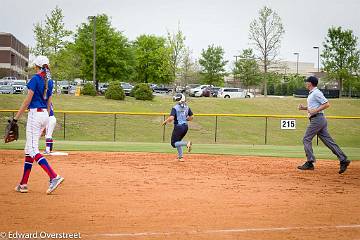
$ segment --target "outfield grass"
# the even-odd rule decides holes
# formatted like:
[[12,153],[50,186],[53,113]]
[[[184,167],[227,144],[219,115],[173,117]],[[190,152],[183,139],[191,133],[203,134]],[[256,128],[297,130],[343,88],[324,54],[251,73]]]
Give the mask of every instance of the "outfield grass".
[[[193,153],[204,154],[236,155],[251,156],[266,156],[273,157],[296,158],[304,158],[304,151],[302,146],[290,146],[258,145],[245,145],[223,144],[194,144]],[[55,145],[56,151],[102,151],[110,152],[114,151],[125,152],[143,152],[166,153],[174,153],[174,157],[176,152],[168,143],[149,143],[139,142],[135,143],[125,142],[105,142],[83,141],[63,141],[56,141]],[[322,146],[315,146],[314,151],[318,159],[336,159],[336,157],[332,154],[330,150]],[[13,142],[8,144],[0,143],[0,149],[15,149],[20,150],[24,148],[25,140],[19,140],[21,141]],[[343,149],[351,160],[360,160],[360,148],[343,147]],[[44,149],[44,143],[42,143],[42,149]]]
[[[189,98],[189,104],[194,113],[232,113],[255,114],[279,114],[294,115],[305,114],[297,111],[297,105],[307,100],[290,97],[282,98],[270,98],[238,99],[194,98]],[[157,97],[152,101],[137,101],[129,97],[124,101],[107,100],[103,97],[91,97],[83,96],[79,97],[63,95],[54,97],[55,110],[79,110],[102,111],[151,112],[170,112],[173,103],[170,97]],[[218,122],[217,143],[222,144],[249,145],[259,145],[264,144],[265,126],[265,119],[257,118],[219,117]],[[86,115],[66,114],[66,140],[97,141],[113,141],[114,135],[114,117],[110,115]],[[160,126],[163,116],[117,116],[116,125],[116,141],[123,142],[144,142],[157,143],[163,141],[162,134],[164,129]],[[280,119],[268,119],[268,144],[282,146],[298,146],[302,144],[302,138],[308,121],[304,119],[297,119],[297,130],[280,130]],[[360,120],[336,120],[330,119],[329,128],[332,135],[341,146],[360,147]],[[215,129],[215,117],[196,117],[190,128],[189,136],[195,143],[208,144],[214,143]],[[360,101],[355,99],[331,99],[331,108],[326,111],[327,115],[360,116]],[[25,97],[22,95],[0,95],[0,109],[17,109]],[[56,114],[58,122],[54,138],[58,140],[63,140],[64,126],[63,114]],[[0,113],[1,121],[0,128],[4,128],[7,119],[11,114]],[[25,116],[20,120],[21,132],[20,139],[24,139]],[[165,142],[169,141],[172,126],[166,126]]]

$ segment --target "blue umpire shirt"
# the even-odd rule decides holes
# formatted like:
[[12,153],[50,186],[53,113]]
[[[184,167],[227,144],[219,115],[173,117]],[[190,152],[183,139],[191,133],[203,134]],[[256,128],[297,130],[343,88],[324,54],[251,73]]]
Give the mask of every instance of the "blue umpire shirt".
[[[329,101],[325,98],[323,93],[316,87],[310,91],[308,96],[307,99],[307,105],[308,109],[315,109],[328,102]],[[318,113],[322,113],[325,111],[321,111]]]

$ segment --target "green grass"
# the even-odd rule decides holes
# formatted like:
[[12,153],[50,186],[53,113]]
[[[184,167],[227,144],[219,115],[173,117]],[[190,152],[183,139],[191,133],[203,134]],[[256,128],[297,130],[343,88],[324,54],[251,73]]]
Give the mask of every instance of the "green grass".
[[[255,114],[277,114],[296,115],[303,114],[296,109],[299,103],[306,103],[306,99],[299,99],[291,97],[281,98],[272,98],[241,99],[189,98],[189,104],[194,113],[232,113]],[[152,101],[137,101],[129,97],[124,101],[107,100],[103,97],[91,97],[83,96],[79,97],[62,95],[54,97],[55,110],[117,111],[140,112],[170,112],[173,103],[170,97],[157,97]],[[218,117],[217,144],[251,145],[264,145],[265,125],[265,119],[260,118]],[[66,114],[66,140],[79,141],[114,141],[114,117],[110,115],[88,115]],[[117,116],[115,138],[119,142],[140,142],[157,143],[163,141],[163,129],[160,125],[163,116]],[[301,146],[304,132],[308,121],[304,119],[297,119],[297,130],[280,130],[280,119],[268,119],[268,145],[287,146]],[[336,120],[330,119],[329,124],[330,132],[340,146],[345,147],[360,147],[360,120]],[[215,117],[196,117],[191,125],[188,137],[196,143],[205,144],[214,144],[215,130]],[[326,111],[326,115],[360,116],[360,100],[354,99],[331,99],[331,108]],[[0,95],[0,109],[18,109],[25,96],[22,95]],[[58,122],[54,137],[58,140],[64,140],[64,121],[63,114],[56,114]],[[6,120],[12,115],[8,113],[0,113],[0,128],[5,128]],[[24,139],[24,134],[26,115],[20,121],[21,134],[19,139]],[[169,141],[172,129],[171,125],[166,127],[165,136],[165,142]]]
[[[193,153],[204,154],[236,155],[251,156],[266,156],[273,157],[296,158],[304,158],[304,152],[302,146],[283,146],[265,145],[244,145],[222,144],[194,144]],[[114,151],[125,152],[143,152],[166,153],[177,153],[168,143],[149,143],[139,142],[135,143],[123,142],[105,142],[83,141],[56,141],[55,145],[56,147],[56,151],[102,151],[110,152]],[[314,146],[314,151],[318,159],[336,159],[334,155],[326,147]],[[351,160],[360,160],[360,148],[343,147],[343,149]],[[0,145],[0,149],[23,149],[25,143],[24,139],[19,141],[7,144],[1,143]]]

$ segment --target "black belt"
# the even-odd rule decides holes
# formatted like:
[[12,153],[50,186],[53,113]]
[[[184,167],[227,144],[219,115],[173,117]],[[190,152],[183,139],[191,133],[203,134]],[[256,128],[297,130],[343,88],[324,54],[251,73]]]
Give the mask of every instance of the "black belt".
[[322,113],[317,113],[317,114],[310,116],[309,119],[315,118],[316,117],[321,116],[324,114]]

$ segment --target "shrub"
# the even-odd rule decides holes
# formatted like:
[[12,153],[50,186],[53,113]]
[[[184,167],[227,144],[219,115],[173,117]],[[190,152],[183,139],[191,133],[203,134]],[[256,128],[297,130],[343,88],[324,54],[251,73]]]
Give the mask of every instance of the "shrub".
[[149,85],[145,83],[140,83],[142,84],[137,84],[134,88],[132,92],[133,92],[133,96],[138,100],[152,100],[154,96],[153,97],[153,92]]
[[81,91],[81,94],[84,95],[96,96],[96,91],[95,86],[91,83],[86,83]]
[[140,85],[141,84],[137,84],[137,86],[136,84],[132,90],[131,90],[129,95],[132,97],[135,97],[135,91],[139,89]]
[[123,88],[121,87],[119,82],[113,82],[111,83],[110,83],[107,90],[105,94],[105,98],[107,99],[120,100],[124,100],[125,98],[125,94]]

